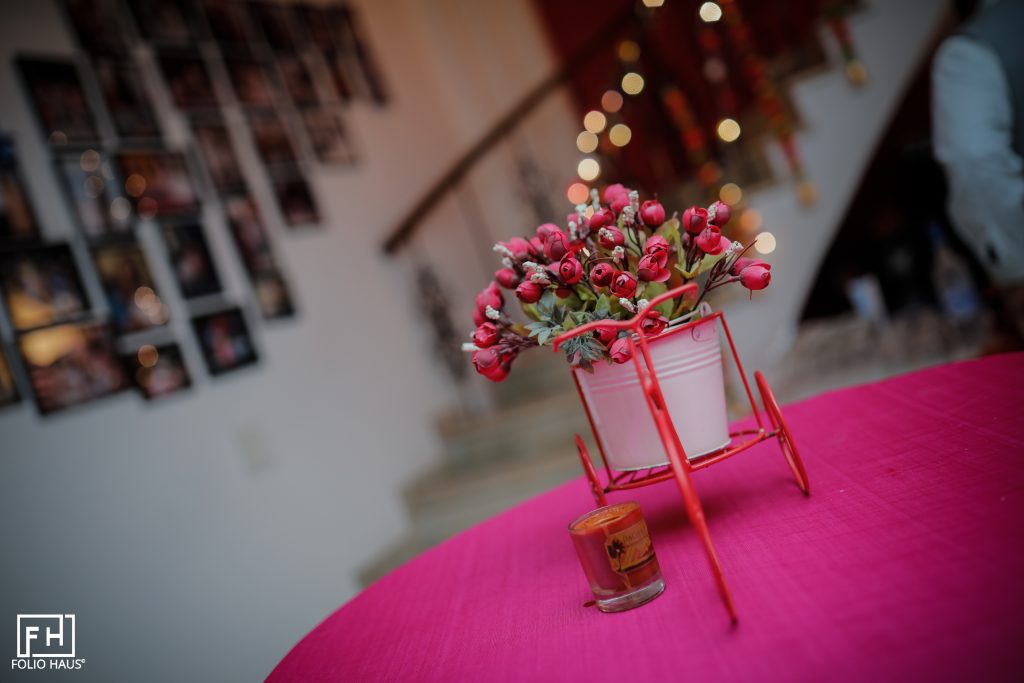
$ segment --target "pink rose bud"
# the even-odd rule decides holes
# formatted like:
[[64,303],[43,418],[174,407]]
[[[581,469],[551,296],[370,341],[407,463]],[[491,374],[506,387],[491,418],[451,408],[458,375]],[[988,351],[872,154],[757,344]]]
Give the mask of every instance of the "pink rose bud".
[[646,241],[644,248],[644,254],[664,254],[667,256],[670,248],[669,244],[665,238],[659,235],[654,235]]
[[653,311],[641,322],[641,330],[648,336],[655,336],[661,333],[668,325],[668,320],[665,316]]
[[623,298],[631,298],[635,293],[637,286],[637,280],[631,273],[624,271],[617,271],[614,276],[611,285],[611,291],[616,297]]
[[642,257],[638,264],[638,269],[637,273],[640,280],[648,281],[661,282],[667,281],[671,276],[670,271],[665,267],[667,263],[667,255],[665,252],[648,254]]
[[712,223],[720,227],[724,227],[729,221],[731,217],[731,207],[727,204],[721,201],[716,201],[713,205],[716,211],[715,218]]
[[610,285],[615,274],[615,269],[610,263],[598,263],[590,272],[589,280],[595,287],[605,287]]
[[545,242],[552,232],[560,232],[560,228],[556,225],[552,223],[543,223],[536,230],[536,235],[542,242]]
[[502,268],[495,272],[495,281],[502,287],[508,289],[514,289],[519,283],[521,279],[517,273],[511,268]]
[[661,204],[656,200],[649,200],[642,203],[640,207],[640,215],[644,223],[648,226],[653,227],[657,227],[664,223],[666,216],[665,210]]
[[589,226],[591,230],[598,230],[603,227],[611,225],[615,222],[616,218],[614,213],[609,208],[602,208],[594,212],[589,221]]
[[607,250],[611,250],[618,246],[622,246],[625,241],[624,235],[618,227],[614,226],[609,226],[598,231],[598,240],[600,245]]
[[492,322],[485,322],[479,326],[473,335],[472,340],[475,345],[481,349],[489,347],[496,343],[499,337],[498,327]]
[[477,310],[484,311],[489,306],[497,310],[502,310],[504,303],[504,298],[496,282],[492,281],[488,286],[477,295],[475,301]]
[[472,316],[474,324],[478,326],[483,324],[488,320],[485,313],[483,309],[475,309]]
[[[709,225],[697,236],[696,241],[697,246],[704,252],[709,255],[716,255],[722,252],[724,248],[723,241],[720,230],[717,226]],[[729,240],[724,240],[727,244]]]
[[621,195],[625,195],[628,199],[629,190],[621,184],[615,183],[606,187],[603,194],[603,202],[610,205],[614,199]]
[[707,225],[708,213],[706,209],[696,206],[692,206],[685,210],[682,217],[682,226],[687,233],[694,235],[698,235],[704,230]]
[[568,285],[574,285],[580,281],[583,277],[583,268],[581,264],[571,253],[567,253],[560,261],[558,273],[563,284]]
[[621,364],[629,361],[632,357],[632,352],[629,345],[629,337],[621,337],[614,341],[609,348],[609,354],[613,362],[617,364]]
[[505,242],[498,243],[510,250],[514,259],[521,261],[529,258],[531,251],[531,246],[528,240],[521,237],[515,237]]
[[610,346],[612,342],[617,338],[618,330],[612,327],[601,327],[595,330],[594,335],[606,348]]
[[617,214],[621,213],[624,208],[630,205],[631,202],[628,193],[622,194],[615,196],[610,203],[610,209]]
[[771,278],[771,274],[768,268],[761,265],[749,265],[740,272],[740,281],[743,286],[752,291],[761,290],[765,288],[769,285]]
[[548,259],[552,261],[558,261],[570,250],[570,244],[566,235],[559,230],[550,234],[545,243],[545,254]]
[[544,291],[544,287],[538,283],[527,280],[517,286],[515,293],[520,300],[525,303],[536,303],[541,297]]
[[759,265],[770,271],[771,265],[768,263],[755,258],[742,257],[737,259],[730,269],[730,274],[735,276],[740,274],[746,267],[753,265]]

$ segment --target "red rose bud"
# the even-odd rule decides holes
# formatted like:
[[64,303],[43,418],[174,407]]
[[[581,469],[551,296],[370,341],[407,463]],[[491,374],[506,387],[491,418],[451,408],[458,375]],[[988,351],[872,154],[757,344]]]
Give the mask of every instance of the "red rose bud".
[[685,210],[682,217],[682,224],[685,231],[690,234],[697,235],[701,233],[707,225],[708,214],[707,210],[696,206],[692,206]]
[[622,232],[618,227],[613,226],[609,226],[602,229],[598,232],[598,240],[600,245],[607,250],[612,250],[617,246],[621,246],[625,243],[625,238]]
[[502,365],[498,365],[486,372],[481,374],[489,380],[495,382],[500,382],[504,380],[508,377],[508,368]]
[[548,259],[552,261],[559,261],[570,249],[570,244],[566,235],[559,230],[550,234],[545,243],[545,254]]
[[556,225],[552,223],[545,223],[537,227],[536,236],[543,242],[545,242],[552,232],[560,232],[560,228]]
[[595,330],[594,335],[606,348],[609,347],[616,338],[618,333],[618,329],[611,327],[601,327]]
[[483,324],[488,320],[485,313],[483,309],[475,309],[472,316],[474,324],[478,326]]
[[516,287],[515,294],[522,302],[530,304],[539,301],[544,290],[543,286],[527,279]]
[[762,265],[749,265],[741,271],[739,276],[741,284],[748,289],[752,291],[761,290],[765,288],[770,284],[771,276],[770,270]]
[[736,276],[740,274],[746,267],[753,265],[759,265],[770,271],[771,267],[770,264],[755,258],[741,257],[733,264],[730,270],[730,274]]
[[499,335],[497,326],[492,322],[485,322],[479,326],[472,336],[473,343],[479,348],[486,348],[491,346],[497,342]]
[[612,184],[606,187],[603,194],[603,202],[610,205],[614,199],[620,195],[624,195],[628,198],[629,190],[621,184],[615,183],[617,184]]
[[637,286],[637,280],[631,273],[624,271],[617,271],[614,276],[611,285],[611,290],[614,295],[620,298],[631,298],[635,293]]
[[495,281],[502,287],[508,289],[514,289],[519,283],[521,279],[517,273],[511,268],[502,268],[495,272]]
[[662,252],[658,253],[647,254],[639,260],[637,273],[640,280],[648,281],[661,282],[667,281],[671,275],[670,271],[665,267],[667,262],[667,254]]
[[670,248],[669,244],[665,238],[659,235],[654,235],[647,240],[644,246],[644,254],[664,254],[667,256]]
[[611,284],[612,280],[615,275],[615,269],[608,263],[598,263],[590,272],[589,280],[595,287],[605,287]]
[[712,205],[715,210],[715,218],[710,222],[720,227],[724,227],[729,221],[731,217],[731,209],[729,205],[721,201],[717,201]]
[[545,241],[535,236],[530,238],[529,242],[533,253],[539,255],[544,253],[544,247]]
[[504,304],[504,298],[496,282],[492,281],[488,286],[477,295],[475,301],[477,310],[484,312],[488,306],[497,310],[502,309]]
[[720,230],[717,226],[709,225],[697,236],[696,241],[697,246],[704,252],[709,255],[717,255],[729,244],[727,240],[723,240],[727,243],[723,245],[723,241]]
[[617,364],[621,364],[629,361],[632,357],[632,352],[629,345],[629,341],[628,337],[621,337],[614,341],[609,348],[609,354],[613,362]]
[[649,200],[642,203],[640,207],[640,216],[646,226],[657,227],[664,223],[666,216],[665,210],[661,204],[656,200]]
[[616,218],[614,213],[609,208],[602,208],[594,212],[589,221],[589,226],[591,230],[599,230],[599,229],[613,224]]
[[514,259],[521,261],[529,258],[531,251],[531,245],[527,240],[521,237],[515,237],[505,242],[498,243],[510,250]]
[[648,336],[654,336],[660,334],[668,325],[668,320],[665,316],[652,311],[641,323],[641,330]]
[[621,213],[624,208],[630,205],[629,193],[626,193],[615,196],[610,203],[610,209],[617,214]]
[[560,260],[558,275],[564,285],[574,285],[580,281],[583,277],[583,268],[579,261],[569,252]]
[[487,372],[500,365],[500,357],[497,349],[491,348],[486,348],[474,352],[472,355],[472,361],[475,368],[481,375]]

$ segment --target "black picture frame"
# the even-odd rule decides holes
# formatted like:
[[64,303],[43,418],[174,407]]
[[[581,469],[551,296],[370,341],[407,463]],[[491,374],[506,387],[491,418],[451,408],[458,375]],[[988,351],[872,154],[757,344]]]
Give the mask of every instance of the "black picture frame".
[[133,384],[146,401],[157,401],[186,390],[192,387],[192,378],[180,347],[176,342],[158,345],[142,344],[132,354],[124,356],[124,362]]
[[130,388],[130,382],[121,359],[117,353],[109,326],[104,323],[92,320],[56,325],[34,330],[19,336],[17,342],[19,353],[27,374],[38,412],[45,416],[116,394]]
[[287,173],[298,162],[298,156],[289,131],[279,115],[271,110],[266,111],[248,111],[248,120],[253,140],[257,153],[271,175],[277,175],[282,172]]
[[197,39],[197,18],[193,12],[193,8],[189,0],[124,0],[129,9],[139,35],[148,42],[156,46],[169,46],[184,47],[194,45]]
[[123,59],[127,57],[129,50],[122,14],[119,10],[119,0],[63,0],[62,4],[67,21],[83,52],[93,57],[114,57]]
[[282,219],[289,228],[320,225],[322,219],[317,201],[305,178],[299,174],[277,178],[273,182],[273,190]]
[[218,117],[194,118],[191,123],[196,146],[207,170],[207,174],[215,189],[222,194],[244,189],[246,182],[235,152],[230,134],[223,120]]
[[0,244],[38,241],[41,237],[41,231],[31,198],[22,175],[14,141],[12,137],[0,134]]
[[123,140],[132,141],[138,140],[151,141],[161,138],[161,131],[157,118],[142,80],[141,72],[132,64],[119,60],[102,58],[93,60],[93,67],[99,89],[108,113],[115,134]]
[[210,36],[222,49],[231,50],[247,50],[253,41],[253,33],[249,18],[244,6],[235,0],[198,0],[200,12],[205,20]]
[[16,332],[24,332],[46,326],[79,320],[86,316],[91,307],[71,247],[65,243],[52,243],[0,248],[0,289],[11,326]]
[[193,317],[192,325],[208,371],[211,376],[216,376],[231,372],[258,362],[258,354],[251,334],[242,311],[238,307]]
[[0,340],[0,410],[7,407],[21,403],[21,396],[15,376],[14,370],[4,344]]
[[253,286],[261,315],[264,320],[271,320],[294,317],[296,314],[296,310],[289,286],[280,273],[275,272],[262,274],[253,280]]
[[120,238],[131,233],[135,220],[131,201],[121,192],[121,184],[108,159],[96,150],[88,149],[79,153],[66,152],[54,155],[54,170],[67,200],[75,223],[89,242]]
[[256,201],[250,195],[237,195],[225,198],[224,203],[225,214],[232,237],[247,274],[252,278],[262,273],[274,273],[278,268],[267,229]]
[[247,3],[248,8],[256,26],[258,26],[268,45],[275,51],[288,52],[294,52],[298,45],[298,38],[294,24],[291,10],[287,5],[275,2],[263,2],[257,1]]
[[302,110],[300,115],[312,149],[318,161],[325,165],[351,166],[358,162],[358,155],[342,112],[337,108],[317,107]]
[[44,138],[54,147],[73,147],[96,146],[101,138],[95,116],[81,81],[77,65],[69,59],[41,57],[23,55],[15,57],[15,63]]
[[222,289],[219,273],[208,244],[203,226],[196,221],[186,223],[174,223],[163,225],[161,231],[164,243],[167,249],[173,271],[182,297],[187,300],[195,299],[221,293]]
[[112,328],[118,336],[165,326],[169,319],[169,310],[160,298],[145,255],[138,243],[134,239],[92,247],[92,258],[103,289],[110,313],[109,319]]
[[278,100],[279,96],[271,75],[268,62],[248,55],[234,55],[224,57],[224,63],[237,101],[244,106],[270,108]]
[[163,219],[175,217],[192,217],[200,211],[200,201],[197,187],[184,154],[180,152],[154,148],[122,149],[114,155],[116,168],[124,183],[124,188],[138,215]]

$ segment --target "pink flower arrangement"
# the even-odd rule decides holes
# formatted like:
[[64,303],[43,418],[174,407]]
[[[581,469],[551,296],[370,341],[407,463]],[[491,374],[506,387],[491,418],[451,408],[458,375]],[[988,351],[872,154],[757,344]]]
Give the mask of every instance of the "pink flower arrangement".
[[[595,189],[591,205],[580,205],[568,216],[566,230],[550,222],[539,226],[532,238],[517,237],[494,245],[501,257],[502,263],[492,282],[476,296],[473,318],[477,327],[465,349],[471,352],[475,369],[493,382],[505,379],[514,360],[523,349],[546,345],[567,330],[597,320],[631,319],[649,300],[671,289],[695,280],[700,287],[699,297],[665,301],[650,312],[641,327],[647,336],[659,335],[673,319],[692,311],[708,292],[735,281],[752,292],[766,288],[771,281],[771,265],[744,255],[753,244],[743,246],[721,234],[731,215],[729,206],[719,201],[706,208],[694,206],[670,218],[656,198],[639,203],[639,194],[616,183],[605,188],[602,204]],[[624,363],[631,359],[626,333],[607,328],[589,336],[573,338],[565,346],[568,363],[592,371],[594,362]],[[506,296],[502,289],[512,291],[529,323],[514,322],[505,309]]]

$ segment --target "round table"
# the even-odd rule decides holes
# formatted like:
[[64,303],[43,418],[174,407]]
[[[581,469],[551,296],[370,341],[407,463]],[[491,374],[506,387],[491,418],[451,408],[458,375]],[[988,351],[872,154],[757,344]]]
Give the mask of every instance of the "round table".
[[693,476],[736,604],[740,622],[732,628],[719,600],[705,560],[672,482],[611,496],[611,501],[636,499],[644,510],[667,585],[664,595],[633,611],[606,615],[587,605],[590,595],[565,526],[594,505],[582,477],[520,505],[441,544],[383,578],[336,611],[298,643],[269,676],[271,683],[325,681],[728,681],[1024,680],[1024,353],[947,365],[824,395],[786,407],[786,415],[806,463],[813,493],[801,496],[773,440]]

